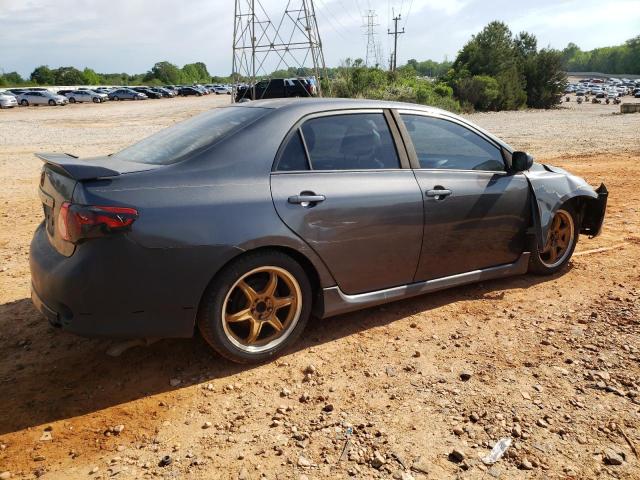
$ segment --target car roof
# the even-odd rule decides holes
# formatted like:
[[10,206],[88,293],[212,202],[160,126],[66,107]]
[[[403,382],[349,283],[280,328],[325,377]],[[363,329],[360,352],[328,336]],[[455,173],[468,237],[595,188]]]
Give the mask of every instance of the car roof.
[[258,100],[247,102],[237,103],[233,105],[251,108],[267,108],[281,110],[296,110],[305,115],[319,112],[335,110],[356,109],[394,109],[415,110],[438,115],[442,115],[458,119],[467,122],[461,117],[451,112],[434,107],[419,104],[379,100],[334,98],[279,98],[277,99]]
[[357,99],[333,98],[279,98],[275,99],[259,100],[235,104],[238,106],[249,107],[281,109],[300,109],[312,111],[336,110],[349,109],[365,109],[369,108],[382,109],[408,109],[428,111],[434,113],[456,116],[450,112],[437,108],[418,104],[388,101],[379,100]]
[[233,104],[234,106],[248,108],[267,108],[290,113],[300,116],[335,110],[366,109],[386,109],[413,110],[451,118],[471,126],[507,149],[513,151],[512,147],[498,137],[466,119],[448,111],[434,107],[411,103],[377,100],[333,98],[280,98],[276,99],[258,100]]

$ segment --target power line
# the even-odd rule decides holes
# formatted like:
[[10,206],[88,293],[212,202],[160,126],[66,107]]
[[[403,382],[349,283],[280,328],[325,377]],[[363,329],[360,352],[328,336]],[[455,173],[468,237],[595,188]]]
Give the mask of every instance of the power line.
[[414,1],[415,0],[411,0],[409,5],[408,12],[405,18],[405,23],[404,21],[403,29],[405,28],[408,22],[409,17],[411,14],[412,8]]

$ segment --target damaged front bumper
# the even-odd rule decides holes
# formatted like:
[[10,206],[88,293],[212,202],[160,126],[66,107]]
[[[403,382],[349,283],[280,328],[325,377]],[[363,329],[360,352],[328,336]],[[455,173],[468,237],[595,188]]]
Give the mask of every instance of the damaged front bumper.
[[608,191],[603,182],[595,191],[597,194],[597,198],[587,200],[581,227],[580,233],[587,235],[592,238],[600,234],[604,220],[608,197]]

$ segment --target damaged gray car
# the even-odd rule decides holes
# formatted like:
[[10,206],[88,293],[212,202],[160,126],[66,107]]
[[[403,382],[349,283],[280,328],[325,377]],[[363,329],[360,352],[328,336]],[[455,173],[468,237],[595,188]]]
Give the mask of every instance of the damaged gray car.
[[33,303],[53,325],[81,335],[129,338],[190,337],[198,329],[206,341],[224,357],[237,362],[261,362],[278,354],[301,335],[310,316],[327,317],[450,287],[523,273],[552,274],[566,267],[581,234],[593,237],[601,231],[608,194],[603,184],[596,191],[583,180],[559,168],[541,164],[463,118],[441,110],[410,104],[360,100],[297,99],[256,101],[209,111],[158,133],[111,156],[82,159],[66,154],[38,154],[44,162],[39,189],[45,219],[34,234],[30,254]]

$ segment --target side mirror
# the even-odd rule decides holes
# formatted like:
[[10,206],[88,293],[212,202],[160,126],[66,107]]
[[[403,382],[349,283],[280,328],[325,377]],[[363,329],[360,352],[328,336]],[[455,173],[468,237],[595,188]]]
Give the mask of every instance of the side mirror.
[[520,172],[528,170],[532,167],[534,160],[532,156],[525,152],[521,151],[517,151],[512,153],[512,171],[516,172]]

